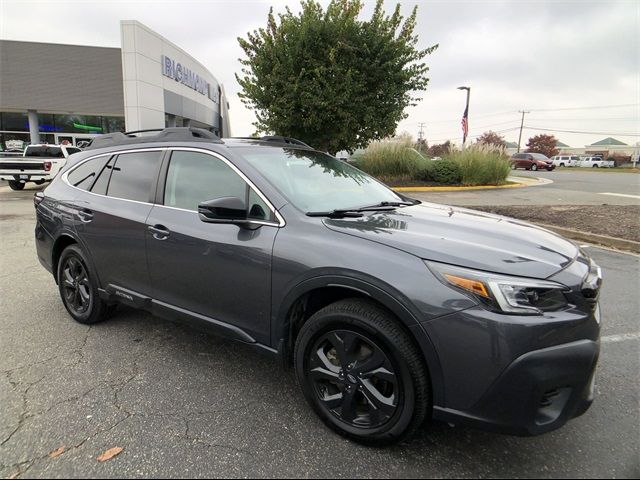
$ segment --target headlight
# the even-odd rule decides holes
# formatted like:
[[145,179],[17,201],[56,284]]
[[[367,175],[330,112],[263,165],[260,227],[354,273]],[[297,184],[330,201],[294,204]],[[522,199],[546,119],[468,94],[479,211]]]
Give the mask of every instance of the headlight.
[[571,290],[567,287],[558,283],[549,281],[507,276],[469,269],[433,262],[425,261],[430,270],[445,284],[463,292],[490,309],[502,313],[526,315],[540,315],[544,312],[555,311],[565,308],[568,304],[564,293]]

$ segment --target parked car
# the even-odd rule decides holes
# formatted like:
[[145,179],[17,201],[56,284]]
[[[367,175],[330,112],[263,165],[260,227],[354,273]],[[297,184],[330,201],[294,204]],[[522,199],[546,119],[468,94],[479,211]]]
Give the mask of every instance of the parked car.
[[511,165],[513,169],[523,168],[527,170],[538,171],[536,170],[544,169],[551,171],[555,169],[555,165],[549,158],[542,154],[536,153],[516,153],[510,158]]
[[551,157],[551,160],[554,165],[558,167],[577,167],[580,161],[580,157],[576,155],[558,155]]
[[[257,349],[294,367],[301,390],[311,407],[328,426],[344,436],[369,444],[389,444],[407,437],[429,418],[519,435],[537,435],[556,429],[587,410],[594,398],[594,373],[599,353],[601,271],[582,249],[556,234],[527,223],[477,211],[422,202],[401,195],[351,165],[288,138],[220,139],[205,130],[172,128],[142,138],[113,133],[97,139],[87,150],[73,156],[49,187],[35,195],[37,258],[54,275],[65,308],[74,320],[89,325],[108,318],[119,303],[139,308],[168,319],[204,328]],[[234,389],[233,385],[210,387]]]
[[28,145],[24,151],[22,157],[0,158],[0,180],[8,181],[9,186],[13,190],[23,190],[26,183],[31,182],[41,185],[47,182],[51,182],[65,164],[70,155],[81,151],[80,149],[72,146],[47,144],[35,144],[33,145]]
[[611,160],[604,160],[603,157],[597,156],[592,156],[588,157],[583,157],[579,163],[579,167],[604,168],[611,168],[615,167],[615,162]]

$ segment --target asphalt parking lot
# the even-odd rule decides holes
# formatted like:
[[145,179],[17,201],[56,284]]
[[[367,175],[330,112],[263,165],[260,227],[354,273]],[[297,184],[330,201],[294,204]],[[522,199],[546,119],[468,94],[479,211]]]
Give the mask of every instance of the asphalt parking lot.
[[[589,411],[560,430],[537,438],[516,438],[438,424],[430,425],[409,443],[386,449],[365,448],[330,433],[307,407],[295,384],[293,373],[243,347],[181,327],[123,307],[111,321],[90,327],[74,323],[64,310],[52,277],[39,265],[34,251],[32,191],[14,192],[0,186],[0,352],[0,476],[45,477],[357,477],[547,477],[592,477],[637,478],[640,474],[640,334],[639,257],[596,248],[587,247],[606,275],[602,294],[603,342],[597,377],[597,401]],[[125,449],[120,455],[102,464],[95,457],[115,446]],[[65,452],[54,459],[47,454],[65,445]],[[518,190],[532,196],[545,186]]]

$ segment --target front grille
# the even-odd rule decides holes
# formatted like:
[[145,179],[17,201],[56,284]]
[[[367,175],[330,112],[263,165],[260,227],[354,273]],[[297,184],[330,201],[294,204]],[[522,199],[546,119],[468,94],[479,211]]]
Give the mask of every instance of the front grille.
[[10,163],[3,162],[0,166],[0,171],[10,170],[31,171],[40,171],[45,169],[43,163],[24,163],[20,162]]

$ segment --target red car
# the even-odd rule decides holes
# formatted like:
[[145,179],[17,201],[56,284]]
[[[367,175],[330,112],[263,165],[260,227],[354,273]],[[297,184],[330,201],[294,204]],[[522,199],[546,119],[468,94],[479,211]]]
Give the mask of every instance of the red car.
[[555,169],[555,165],[553,164],[552,160],[543,154],[535,153],[515,153],[510,160],[512,169],[522,168],[529,170],[536,171],[540,169],[544,169],[551,171]]

